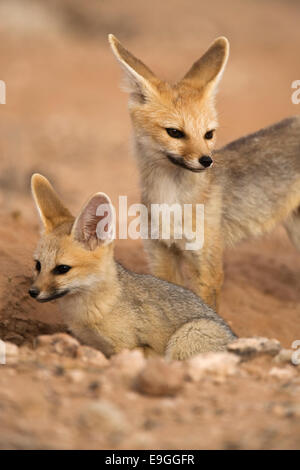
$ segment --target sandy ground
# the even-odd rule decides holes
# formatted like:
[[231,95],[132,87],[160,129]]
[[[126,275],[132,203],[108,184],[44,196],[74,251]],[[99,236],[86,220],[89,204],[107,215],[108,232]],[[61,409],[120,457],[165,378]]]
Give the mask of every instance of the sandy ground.
[[[63,330],[63,320],[55,304],[36,305],[27,295],[32,267],[32,253],[38,237],[38,221],[29,190],[30,175],[37,171],[49,177],[74,213],[92,192],[106,191],[116,204],[118,195],[128,195],[128,203],[138,202],[140,197],[137,169],[129,145],[130,126],[126,105],[126,95],[119,90],[120,72],[107,44],[107,34],[111,31],[163,78],[174,80],[183,75],[191,64],[219,34],[226,35],[231,43],[231,56],[220,89],[218,104],[220,119],[219,145],[288,116],[300,113],[300,107],[291,103],[291,82],[300,76],[299,52],[300,42],[299,22],[300,6],[296,1],[261,1],[213,0],[209,2],[186,0],[140,2],[136,0],[104,2],[90,1],[88,6],[77,0],[32,1],[3,0],[0,4],[0,78],[7,84],[7,104],[0,107],[0,337],[19,345],[30,344],[37,335]],[[298,412],[273,414],[261,412],[262,403],[284,401],[282,385],[269,378],[270,365],[258,363],[254,380],[250,374],[232,375],[219,386],[205,379],[201,386],[188,384],[176,395],[180,402],[179,411],[155,412],[156,407],[160,408],[162,398],[151,398],[151,405],[137,393],[131,407],[131,392],[98,394],[85,397],[86,405],[101,398],[121,406],[128,403],[127,419],[131,420],[130,411],[140,413],[133,436],[144,435],[139,423],[143,416],[149,421],[146,441],[122,439],[111,442],[103,437],[91,443],[92,447],[157,447],[161,435],[167,433],[169,437],[161,446],[176,448],[229,448],[231,440],[226,441],[225,434],[232,435],[233,448],[299,447],[299,431],[296,427]],[[300,339],[299,305],[300,297],[300,257],[280,227],[264,240],[250,241],[226,253],[226,274],[220,313],[240,336],[264,336],[278,339],[284,347],[290,347],[293,340]],[[0,366],[1,390],[0,423],[0,447],[55,447],[65,433],[62,447],[89,447],[81,432],[75,437],[70,430],[74,420],[62,417],[63,427],[50,435],[46,432],[55,416],[51,411],[40,414],[44,402],[50,393],[63,403],[65,399],[71,408],[85,391],[93,372],[105,382],[105,374],[89,371],[80,385],[49,372],[39,383],[37,352],[21,353],[23,365]],[[116,243],[116,256],[128,267],[139,272],[147,272],[147,262],[140,241],[121,240]],[[25,433],[25,415],[46,434],[40,441],[20,441],[14,428],[20,422],[20,429]],[[200,406],[203,400],[208,410],[200,425],[197,416],[192,413],[192,404]],[[62,355],[58,359],[48,358],[49,368],[68,360]],[[218,431],[206,433],[208,427],[221,421],[225,421]],[[31,397],[26,406],[22,395],[14,389],[26,391]],[[217,404],[223,400],[227,404],[219,417]],[[293,403],[298,401],[294,384],[290,391]],[[170,409],[176,410],[177,402],[168,397]],[[259,404],[254,401],[257,396],[268,397]],[[230,395],[238,406],[232,411]],[[195,428],[197,437],[186,438]],[[73,357],[72,368],[81,368]]]

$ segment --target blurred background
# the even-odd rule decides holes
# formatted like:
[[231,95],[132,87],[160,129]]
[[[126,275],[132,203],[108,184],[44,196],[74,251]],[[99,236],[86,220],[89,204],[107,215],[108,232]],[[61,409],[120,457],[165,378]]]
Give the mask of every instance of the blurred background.
[[[108,45],[107,34],[113,33],[162,78],[176,81],[181,77],[217,36],[226,35],[231,43],[231,55],[219,90],[218,105],[220,121],[219,146],[245,134],[294,114],[300,114],[300,107],[291,103],[291,82],[300,78],[300,2],[296,0],[168,0],[137,1],[105,0],[0,0],[0,79],[7,83],[7,105],[0,105],[0,259],[3,272],[0,276],[1,312],[24,310],[30,316],[35,306],[23,295],[30,275],[32,250],[38,236],[38,219],[30,194],[29,183],[31,174],[37,171],[47,176],[75,213],[92,192],[106,191],[116,204],[118,195],[128,195],[128,204],[138,202],[140,197],[137,169],[130,148],[130,124],[127,111],[127,97],[119,88],[121,73]],[[267,239],[244,244],[226,255],[226,279],[222,301],[221,312],[238,334],[275,336],[288,346],[295,339],[299,339],[300,264],[299,257],[280,228]],[[148,270],[141,242],[117,241],[117,257],[127,266],[142,273]],[[34,314],[45,318],[45,313],[54,308],[42,305]],[[7,277],[13,280],[16,289],[11,297],[7,290]],[[21,306],[16,305],[19,299],[24,300]]]

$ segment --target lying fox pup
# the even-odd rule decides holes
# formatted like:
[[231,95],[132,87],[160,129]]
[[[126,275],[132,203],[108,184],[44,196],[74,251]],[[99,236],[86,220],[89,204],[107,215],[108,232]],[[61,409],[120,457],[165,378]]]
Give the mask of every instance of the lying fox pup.
[[201,352],[225,350],[227,344],[235,338],[234,334],[223,320],[197,296],[188,290],[149,275],[141,275],[128,271],[114,260],[113,253],[114,224],[112,203],[104,193],[98,193],[90,198],[76,220],[62,204],[48,180],[37,173],[32,178],[32,191],[44,228],[35,256],[36,279],[28,294],[42,303],[59,298],[66,323],[77,337],[83,342],[100,349],[107,357],[126,348],[143,348],[146,354],[164,354],[171,359],[184,359]]
[[188,266],[191,277],[191,287],[207,303],[214,308],[218,308],[218,299],[223,280],[223,251],[225,246],[234,244],[243,239],[271,231],[279,222],[284,222],[290,237],[300,251],[300,117],[291,118],[232,143],[212,155],[217,127],[217,116],[214,101],[218,84],[222,76],[229,53],[229,45],[226,38],[218,38],[208,50],[191,68],[181,81],[171,84],[161,81],[151,70],[124,48],[114,36],[110,35],[109,40],[113,51],[125,72],[127,79],[127,90],[130,94],[129,111],[133,125],[135,149],[141,177],[142,201],[148,208],[153,204],[180,204],[204,205],[204,244],[202,249],[185,250],[185,238],[178,240],[171,234],[170,239],[145,240],[153,275],[177,284],[183,284],[182,265]]

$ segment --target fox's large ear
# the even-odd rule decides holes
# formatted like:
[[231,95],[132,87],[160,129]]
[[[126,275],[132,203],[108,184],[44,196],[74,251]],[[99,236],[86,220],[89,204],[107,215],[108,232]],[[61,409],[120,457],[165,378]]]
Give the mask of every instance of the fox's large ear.
[[66,221],[70,221],[74,219],[71,213],[63,205],[54,189],[46,178],[39,174],[33,174],[31,181],[31,186],[33,197],[37,207],[41,220],[46,231],[52,231],[56,227]]
[[195,88],[202,89],[207,88],[208,91],[216,92],[217,86],[222,77],[229,55],[229,41],[224,37],[218,37],[212,44],[203,56],[193,64],[191,68],[182,80],[181,83],[187,83]]
[[115,212],[109,197],[103,193],[97,193],[90,198],[75,221],[72,230],[72,234],[75,240],[83,244],[88,250],[93,250],[101,245],[111,243],[115,237]]
[[113,52],[125,72],[126,83],[125,84],[125,90],[130,93],[133,99],[141,103],[147,101],[148,97],[156,93],[156,86],[160,81],[144,63],[132,55],[129,51],[125,49],[115,36],[111,34],[108,37]]

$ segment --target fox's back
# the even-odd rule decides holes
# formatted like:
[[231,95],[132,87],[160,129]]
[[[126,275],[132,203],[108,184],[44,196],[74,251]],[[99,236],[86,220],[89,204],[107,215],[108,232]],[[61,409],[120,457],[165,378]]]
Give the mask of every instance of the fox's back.
[[215,182],[222,187],[223,197],[223,226],[226,239],[234,242],[251,235],[258,235],[273,228],[277,223],[285,219],[292,210],[299,204],[300,194],[300,115],[282,121],[276,124],[244,137],[233,142],[216,152]]
[[204,303],[201,298],[188,289],[168,282],[147,274],[139,274],[126,270],[122,265],[118,264],[118,271],[126,301],[140,318],[145,319],[147,312],[151,310],[152,318],[158,315],[163,318],[163,322],[168,328],[175,329],[187,322],[205,318],[210,319],[229,329],[225,322],[216,314],[214,310]]

